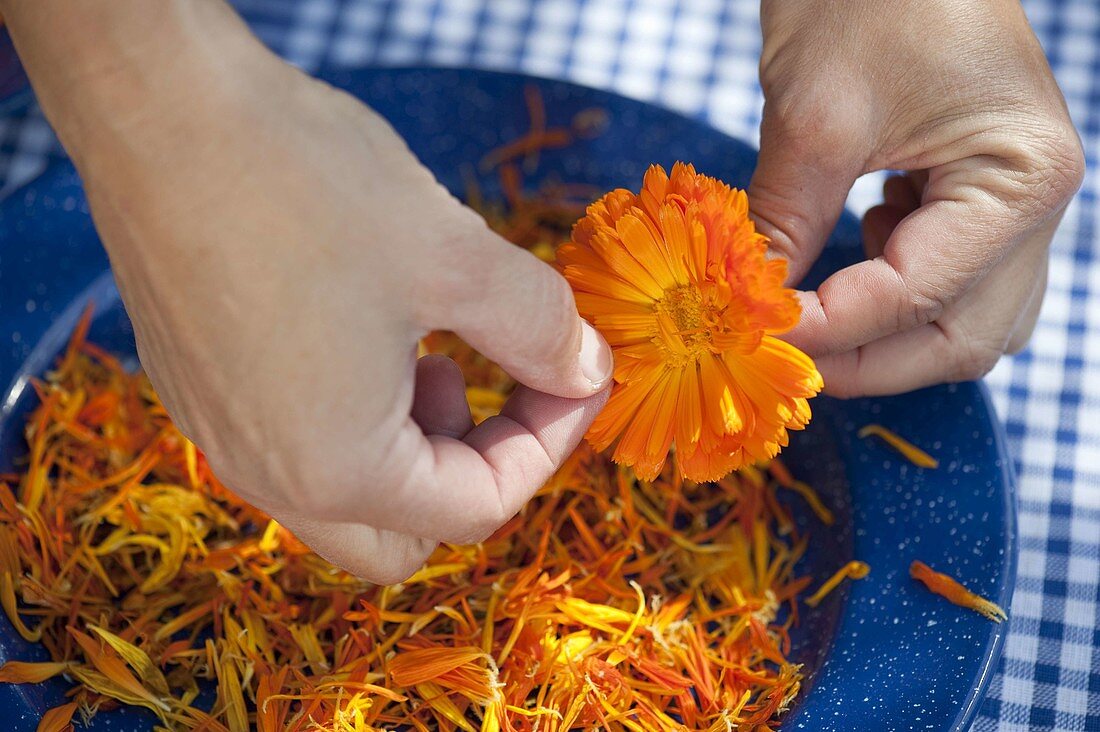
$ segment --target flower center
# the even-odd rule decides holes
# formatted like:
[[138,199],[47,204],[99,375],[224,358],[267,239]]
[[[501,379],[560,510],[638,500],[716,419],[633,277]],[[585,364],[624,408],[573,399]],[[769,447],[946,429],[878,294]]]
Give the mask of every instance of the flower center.
[[697,331],[703,326],[703,310],[702,296],[697,288],[689,285],[667,289],[657,305],[658,311],[667,314],[680,332]]
[[659,322],[659,329],[652,340],[661,349],[667,363],[675,367],[681,367],[698,360],[703,354],[711,350],[711,331],[714,321],[713,306],[704,300],[703,293],[696,286],[685,285],[667,289],[655,306]]

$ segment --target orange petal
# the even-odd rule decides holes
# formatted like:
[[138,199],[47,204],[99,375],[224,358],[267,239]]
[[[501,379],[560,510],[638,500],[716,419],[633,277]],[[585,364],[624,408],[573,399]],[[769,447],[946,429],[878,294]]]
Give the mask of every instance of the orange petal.
[[647,225],[635,215],[627,215],[618,220],[616,228],[620,241],[654,280],[662,291],[674,287],[679,283],[671,267],[663,245],[659,242]]
[[673,429],[671,417],[676,395],[671,385],[679,380],[670,369],[662,372],[658,381],[652,389],[652,397],[641,402],[616,447],[613,458],[617,462],[633,466],[637,475],[646,480],[653,480],[659,473],[671,444]]
[[1007,617],[1005,611],[998,605],[972,592],[960,583],[948,575],[934,571],[927,565],[919,561],[913,561],[910,567],[910,575],[924,584],[930,591],[943,597],[954,604],[970,609],[997,623],[1004,621]]
[[71,732],[73,729],[72,718],[79,706],[79,702],[71,702],[52,708],[46,711],[41,718],[37,727],[37,732]]
[[470,646],[468,647],[431,647],[408,650],[400,653],[391,660],[388,666],[389,673],[395,684],[406,688],[435,679],[448,672],[479,659],[484,660],[487,656],[481,648]]
[[643,378],[623,384],[615,384],[608,402],[594,421],[587,434],[587,438],[597,450],[606,449],[623,431],[633,418],[639,407],[647,398],[658,382],[661,372],[652,368]]
[[0,669],[0,683],[22,684],[27,683],[39,683],[64,672],[72,665],[66,662],[46,662],[36,663],[13,661],[7,661]]

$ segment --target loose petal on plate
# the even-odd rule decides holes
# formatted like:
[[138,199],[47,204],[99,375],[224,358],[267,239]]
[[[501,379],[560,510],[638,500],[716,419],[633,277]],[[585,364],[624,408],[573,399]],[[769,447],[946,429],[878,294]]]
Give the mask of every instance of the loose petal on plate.
[[1007,619],[1007,614],[1000,606],[972,592],[956,580],[945,574],[934,571],[927,565],[918,560],[911,563],[910,570],[910,575],[924,584],[930,591],[943,597],[954,604],[970,609],[995,622],[1000,623]]

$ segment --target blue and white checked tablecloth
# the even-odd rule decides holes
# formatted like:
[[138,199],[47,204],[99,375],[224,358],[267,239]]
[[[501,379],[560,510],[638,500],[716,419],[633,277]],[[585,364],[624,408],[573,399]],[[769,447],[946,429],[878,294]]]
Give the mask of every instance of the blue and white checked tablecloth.
[[[1100,151],[1100,4],[1093,0],[1026,0],[1024,6],[1049,57],[1084,142],[1089,169],[1082,191],[1070,207],[1053,246],[1049,289],[1031,348],[1002,362],[988,379],[1007,428],[1020,477],[1020,571],[1004,658],[974,729],[981,732],[1043,730],[1100,732],[1100,262],[1094,252],[1100,188],[1096,165]],[[760,43],[757,1],[753,0],[239,0],[235,4],[266,44],[307,71],[326,65],[470,65],[559,77],[653,101],[699,117],[739,138],[756,140],[762,101],[756,75]],[[40,113],[35,109],[0,118],[0,181],[6,189],[25,181],[62,153]],[[859,212],[875,202],[881,177],[860,179],[849,202]]]

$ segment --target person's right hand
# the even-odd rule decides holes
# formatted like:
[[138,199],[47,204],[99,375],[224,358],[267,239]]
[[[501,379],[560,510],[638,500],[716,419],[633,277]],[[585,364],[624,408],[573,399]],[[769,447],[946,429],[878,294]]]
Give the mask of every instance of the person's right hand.
[[[135,328],[141,361],[174,421],[205,453],[216,474],[239,495],[267,511],[328,560],[377,583],[400,581],[418,568],[438,542],[476,543],[511,517],[570,453],[605,400],[612,364],[604,339],[578,317],[568,285],[552,268],[491,233],[479,217],[452,198],[415,159],[388,125],[358,101],[294,70],[262,48],[220,0],[150,3],[146,0],[6,0],[1,6],[46,111],[83,176],[94,216]],[[431,329],[452,329],[522,383],[499,415],[473,427],[458,367],[443,357],[416,358],[417,340]]]

